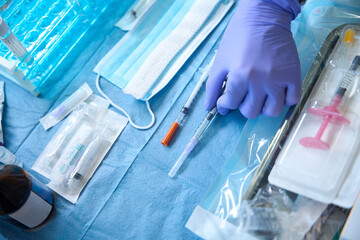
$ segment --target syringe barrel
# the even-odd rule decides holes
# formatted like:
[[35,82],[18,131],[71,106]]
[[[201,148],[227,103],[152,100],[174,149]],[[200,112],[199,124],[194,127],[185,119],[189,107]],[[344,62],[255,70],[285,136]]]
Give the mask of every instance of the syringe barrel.
[[203,84],[207,79],[210,73],[210,71],[212,67],[215,60],[215,54],[210,62],[205,68],[199,80],[193,90],[190,96],[184,106],[184,108],[190,108],[191,105],[195,99],[197,94],[199,93],[201,88]]
[[344,96],[346,91],[348,90],[351,84],[351,83],[357,74],[359,74],[358,69],[359,71],[360,65],[360,56],[355,56],[349,69],[345,74],[341,81],[337,91],[336,94],[342,96]]
[[206,116],[202,122],[199,126],[194,135],[193,134],[193,138],[200,140],[203,135],[212,122],[216,115],[218,111],[216,105]]
[[174,121],[176,122],[180,125],[181,125],[183,121],[188,110],[187,108],[183,107],[183,108],[179,114],[176,120]]
[[360,56],[358,55],[356,56],[355,56],[352,62],[350,69],[350,71],[357,71],[359,69],[360,65]]

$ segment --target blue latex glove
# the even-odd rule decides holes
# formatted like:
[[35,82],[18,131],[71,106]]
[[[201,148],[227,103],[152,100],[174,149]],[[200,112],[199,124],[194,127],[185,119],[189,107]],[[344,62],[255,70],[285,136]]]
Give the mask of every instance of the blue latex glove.
[[[228,113],[232,109],[239,109],[246,118],[256,118],[260,113],[270,116],[275,116],[279,115],[284,104],[293,105],[299,101],[301,94],[301,81],[300,64],[297,51],[290,28],[290,24],[300,11],[300,3],[296,0],[241,0],[236,11],[225,32],[218,51],[213,67],[206,85],[206,93],[205,108],[209,110],[217,104],[219,113],[223,115]],[[226,91],[221,97],[223,81],[227,78]]]

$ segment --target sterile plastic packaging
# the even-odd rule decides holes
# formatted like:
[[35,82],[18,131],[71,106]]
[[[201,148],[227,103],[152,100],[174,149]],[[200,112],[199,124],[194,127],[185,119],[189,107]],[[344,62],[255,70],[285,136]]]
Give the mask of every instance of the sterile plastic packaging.
[[277,158],[276,163],[269,177],[271,183],[297,193],[325,203],[334,203],[346,208],[351,207],[360,189],[358,184],[349,187],[344,196],[338,199],[339,194],[345,181],[350,177],[352,183],[359,182],[358,177],[350,174],[352,168],[356,163],[359,155],[360,107],[360,56],[356,55],[360,49],[360,27],[355,25],[349,25],[344,28],[336,45],[307,101],[288,136]]
[[337,206],[333,205],[329,205],[324,212],[323,212],[318,220],[304,238],[304,240],[316,240],[339,239],[340,234],[344,226],[344,224],[349,214],[350,210],[346,210]]
[[[303,238],[313,225],[319,218],[327,206],[327,205],[302,196],[298,196],[269,184],[268,184],[259,189],[253,200],[246,200],[240,201],[236,208],[233,208],[231,214],[228,219],[223,215],[214,216],[202,214],[200,219],[196,219],[193,214],[186,226],[205,239],[273,239],[286,240],[290,239],[294,240]],[[201,233],[197,227],[202,224],[207,225],[206,229]],[[194,214],[199,214],[199,211],[195,211]],[[199,221],[203,220],[203,223],[199,223]]]
[[355,23],[359,23],[360,19],[360,1],[356,0],[307,0],[305,5],[302,7],[302,11],[293,22],[292,29],[299,54],[301,65],[302,77],[304,78],[308,72],[316,56],[322,45],[326,40],[327,37],[334,29],[343,24]]
[[254,236],[267,239],[281,239],[285,240],[290,239],[302,239],[312,226],[319,218],[324,210],[326,209],[327,205],[315,201],[301,196],[295,197],[293,194],[269,184],[260,189],[254,198],[250,202],[249,200],[243,201],[240,211],[241,217],[240,228],[245,231]]
[[0,165],[5,165],[7,164],[12,165],[16,165],[20,167],[23,167],[23,163],[13,154],[3,146],[0,146]]
[[[311,36],[325,41],[321,48],[316,48],[318,41],[314,48],[303,48],[298,46],[300,58],[304,60],[306,55],[310,52],[318,53],[315,60],[311,59],[312,65],[306,77],[303,81],[303,93],[299,104],[283,112],[278,118],[268,118],[261,116],[255,120],[248,120],[242,131],[239,142],[232,156],[226,163],[204,198],[195,209],[185,226],[203,239],[253,239],[247,232],[241,231],[241,224],[246,225],[240,213],[249,211],[249,215],[259,209],[242,209],[243,203],[252,200],[261,188],[268,183],[268,176],[278,155],[284,148],[284,144],[290,131],[293,127],[304,109],[309,107],[306,103],[320,76],[326,75],[324,69],[330,63],[343,66],[337,74],[339,78],[349,71],[357,51],[347,51],[348,57],[343,54],[341,59],[334,59],[331,54],[335,52],[343,52],[340,48],[339,39],[345,39],[345,34],[347,29],[358,31],[358,24],[340,26],[332,31],[327,38],[316,32]],[[284,239],[302,239],[311,228],[312,224],[319,220],[327,204],[315,201],[305,197],[298,196],[292,209],[293,213],[296,206],[306,206],[307,211],[301,216],[302,210],[298,210],[298,218],[292,217],[291,224],[298,222],[299,226],[295,227],[287,225],[287,234],[282,236],[293,236],[290,234],[299,233],[294,237],[289,237]],[[356,161],[350,169],[349,174],[335,200],[342,200],[352,201],[348,194],[360,185],[358,170],[360,166],[360,161]],[[334,90],[338,87],[338,83],[327,86],[327,91],[333,93],[326,96],[330,99],[334,94]],[[312,138],[322,123],[318,123],[311,133]],[[299,219],[313,219],[305,224]],[[354,44],[358,41],[357,34],[354,34]],[[342,40],[345,46],[352,45],[347,41]],[[341,24],[344,19],[338,19],[336,23]],[[271,212],[266,212],[265,216],[273,216]],[[352,39],[352,33],[348,33],[348,37]],[[341,103],[347,105],[350,101]],[[333,145],[329,143],[331,151]],[[318,229],[318,233],[325,230]],[[355,89],[354,84],[350,89]],[[355,91],[353,96],[358,96]],[[254,225],[253,229],[260,226]],[[292,199],[298,195],[294,194]],[[352,153],[358,156],[359,153]],[[348,107],[345,112],[349,112]],[[284,231],[279,231],[284,235]],[[343,58],[348,59],[344,62]],[[336,75],[331,77],[335,79]],[[258,235],[255,239],[259,239]]]
[[108,109],[109,104],[106,100],[96,95],[92,95],[89,99],[80,105],[66,120],[46,147],[32,168],[50,180],[49,187],[72,203],[76,202],[82,190],[97,168],[127,123],[127,119],[120,115]]
[[287,111],[286,108],[279,117],[272,118],[261,116],[257,119],[253,120],[248,120],[243,129],[241,135],[234,152],[221,171],[213,184],[202,201],[195,209],[187,223],[186,227],[204,239],[252,239],[250,235],[240,229],[242,204],[247,189],[253,178],[254,174],[268,150],[273,138],[277,131]]
[[84,83],[82,86],[63,102],[57,107],[52,111],[42,118],[41,117],[40,122],[45,130],[47,130],[52,127],[56,125],[58,123],[63,119],[81,103],[87,99],[93,92],[87,83]]

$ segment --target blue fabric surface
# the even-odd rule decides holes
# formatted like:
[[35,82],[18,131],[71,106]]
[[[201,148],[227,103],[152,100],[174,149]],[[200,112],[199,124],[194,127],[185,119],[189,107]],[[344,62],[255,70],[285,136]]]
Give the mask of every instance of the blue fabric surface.
[[196,75],[157,130],[151,139],[140,153],[108,202],[95,220],[86,234],[84,239],[111,239],[115,237],[122,239],[198,239],[195,235],[184,227],[194,208],[200,201],[222,167],[225,160],[229,158],[236,144],[245,120],[237,110],[226,117],[218,115],[200,143],[186,161],[174,179],[168,178],[168,173],[196,129],[206,114],[203,107],[205,92],[200,94],[184,126],[179,129],[172,144],[167,148],[162,146],[160,142],[181,109],[200,76]]
[[[106,239],[189,239],[197,237],[183,227],[186,221],[207,190],[225,160],[231,155],[241,131],[244,121],[239,112],[235,112],[226,117],[218,116],[202,141],[180,171],[177,178],[171,179],[166,175],[207,112],[203,111],[204,91],[200,94],[184,126],[176,137],[176,141],[168,148],[163,147],[160,142],[200,77],[199,66],[205,66],[211,59],[219,39],[230,17],[230,14],[200,47],[186,63],[170,84],[150,101],[157,119],[155,126],[147,131],[139,131],[128,125],[124,130],[82,193],[76,206],[57,196],[55,218],[44,228],[38,232],[29,233],[1,221],[0,228],[0,237],[7,239],[93,239],[97,238]],[[88,49],[99,49],[93,56],[91,51],[85,51],[69,71],[62,79],[63,83],[72,82],[67,87],[64,83],[64,90],[55,101],[44,98],[36,98],[22,90],[13,83],[6,81],[6,103],[3,124],[5,135],[5,145],[23,161],[25,169],[46,184],[46,179],[30,169],[37,158],[60,126],[60,124],[45,132],[37,120],[55,107],[86,81],[95,92],[95,74],[91,71],[98,62],[125,33],[115,28],[103,44],[101,39],[95,39]],[[101,87],[117,103],[128,111],[137,124],[145,124],[150,121],[145,104],[126,95],[106,80],[101,80]]]

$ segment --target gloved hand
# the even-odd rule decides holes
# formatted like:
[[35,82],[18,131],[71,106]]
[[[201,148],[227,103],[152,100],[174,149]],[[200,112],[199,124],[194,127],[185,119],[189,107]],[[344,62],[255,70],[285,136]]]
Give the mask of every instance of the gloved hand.
[[[240,0],[236,11],[225,32],[206,86],[206,94],[205,107],[208,111],[217,104],[219,113],[223,115],[228,113],[232,109],[239,109],[246,118],[255,118],[261,113],[268,116],[276,116],[280,114],[284,104],[293,105],[299,101],[301,94],[301,81],[300,64],[296,47],[290,29],[290,23],[300,11],[300,6],[297,0]],[[222,95],[222,84],[227,76],[226,92]]]

